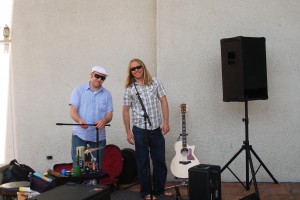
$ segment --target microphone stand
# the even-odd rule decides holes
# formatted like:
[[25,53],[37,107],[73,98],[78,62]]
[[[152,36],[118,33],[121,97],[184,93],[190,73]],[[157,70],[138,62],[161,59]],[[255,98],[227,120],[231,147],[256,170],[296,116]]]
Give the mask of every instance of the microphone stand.
[[[96,145],[98,149],[100,145],[99,144],[99,130],[100,129],[96,128],[96,140],[97,144]],[[79,124],[65,123],[57,123],[55,124],[60,126],[65,125],[73,125],[77,126],[75,125],[79,126],[83,125],[83,124]],[[97,153],[97,159],[98,169],[99,169],[101,162],[100,164],[100,159],[99,148],[96,153]],[[84,124],[85,125],[91,126],[95,126],[98,124]],[[110,126],[110,124],[106,124],[105,126]],[[100,174],[100,171],[99,172]]]
[[[144,105],[142,100],[138,91],[135,83],[135,79],[133,79],[133,84],[135,88],[136,92],[136,94],[141,105],[142,109],[144,113],[144,123],[146,133],[147,131],[147,120],[151,128],[152,126],[151,122]],[[152,182],[151,179],[151,172],[150,159],[149,138],[147,134],[146,136],[145,143],[148,147],[149,152],[148,159],[148,173],[149,185],[150,195],[150,199],[153,200]]]

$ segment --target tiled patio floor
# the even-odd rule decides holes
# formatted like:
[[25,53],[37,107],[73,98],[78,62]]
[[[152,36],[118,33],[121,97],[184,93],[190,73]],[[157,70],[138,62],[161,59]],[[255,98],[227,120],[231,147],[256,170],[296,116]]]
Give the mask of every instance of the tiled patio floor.
[[[277,184],[271,183],[258,183],[258,190],[260,195],[260,199],[263,200],[300,200],[300,183],[281,183]],[[222,200],[232,200],[239,199],[255,192],[255,191],[253,184],[248,192],[240,183],[222,183]]]
[[[260,196],[260,200],[300,200],[300,183],[281,183],[277,184],[271,183],[258,183],[258,189]],[[253,184],[248,192],[239,182],[233,183],[222,182],[222,200],[238,200],[242,198],[255,192]],[[188,190],[186,186],[180,186],[179,188],[180,194],[182,199],[188,200]],[[139,186],[138,184],[128,188],[128,190],[139,192]],[[168,187],[180,184],[177,182],[168,182],[166,186]],[[174,187],[170,189],[174,194],[176,193]]]

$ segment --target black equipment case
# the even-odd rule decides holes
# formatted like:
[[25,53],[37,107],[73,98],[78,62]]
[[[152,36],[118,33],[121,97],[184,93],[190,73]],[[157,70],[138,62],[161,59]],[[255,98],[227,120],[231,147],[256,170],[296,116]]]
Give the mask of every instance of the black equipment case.
[[190,168],[189,171],[189,200],[221,200],[221,177],[220,166],[215,165],[201,164]]
[[31,198],[28,199],[31,200],[64,200],[68,199],[73,200],[110,200],[110,190],[107,186],[97,185],[89,185],[81,184],[67,183],[67,184],[57,187],[51,190],[49,190],[41,194]]

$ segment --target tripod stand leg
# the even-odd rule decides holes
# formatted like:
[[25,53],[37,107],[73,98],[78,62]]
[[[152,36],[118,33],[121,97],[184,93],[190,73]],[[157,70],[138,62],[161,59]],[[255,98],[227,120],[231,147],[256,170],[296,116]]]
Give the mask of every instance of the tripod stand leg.
[[244,148],[242,146],[241,149],[233,156],[221,170],[221,173],[226,169],[237,156],[242,152]]
[[176,200],[182,200],[180,192],[178,186],[175,186],[176,196]]
[[[250,163],[250,165],[252,176],[253,181],[255,189],[255,192],[258,198],[258,200],[260,199],[259,192],[256,180],[255,173],[252,160],[250,150],[248,150],[245,152],[249,155],[247,156],[249,160],[246,161],[249,162],[249,163],[246,164],[248,165]],[[247,185],[249,184],[248,182]]]
[[263,162],[252,148],[251,151],[254,155],[256,158],[264,168],[267,172],[274,182],[276,184],[278,184],[278,181],[276,180],[268,169]]

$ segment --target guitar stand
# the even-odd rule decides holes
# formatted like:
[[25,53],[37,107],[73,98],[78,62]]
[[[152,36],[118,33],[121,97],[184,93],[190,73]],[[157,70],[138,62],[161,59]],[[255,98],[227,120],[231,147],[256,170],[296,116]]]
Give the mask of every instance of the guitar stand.
[[[249,190],[252,182],[252,180],[255,188],[255,191],[254,196],[256,196],[260,200],[258,188],[255,175],[257,173],[261,166],[263,166],[263,167],[272,179],[276,185],[279,182],[276,180],[268,169],[263,162],[255,152],[252,147],[252,145],[249,145],[248,125],[249,121],[248,116],[248,102],[246,99],[245,104],[245,118],[243,118],[243,122],[245,123],[245,141],[243,141],[243,144],[239,151],[233,156],[221,170],[221,174],[227,167],[230,171],[237,179],[243,186],[246,190]],[[242,182],[232,170],[228,167],[231,163],[244,149],[246,152],[246,185]],[[253,164],[251,156],[251,152],[256,158],[260,164],[257,170],[255,172],[254,169]],[[252,178],[249,182],[249,164],[251,169]]]
[[184,181],[179,184],[172,186],[167,187],[164,189],[170,189],[175,188],[176,195],[175,196],[175,200],[183,200],[180,193],[179,187],[182,186],[186,186],[188,189],[188,183],[184,180],[182,180]]

